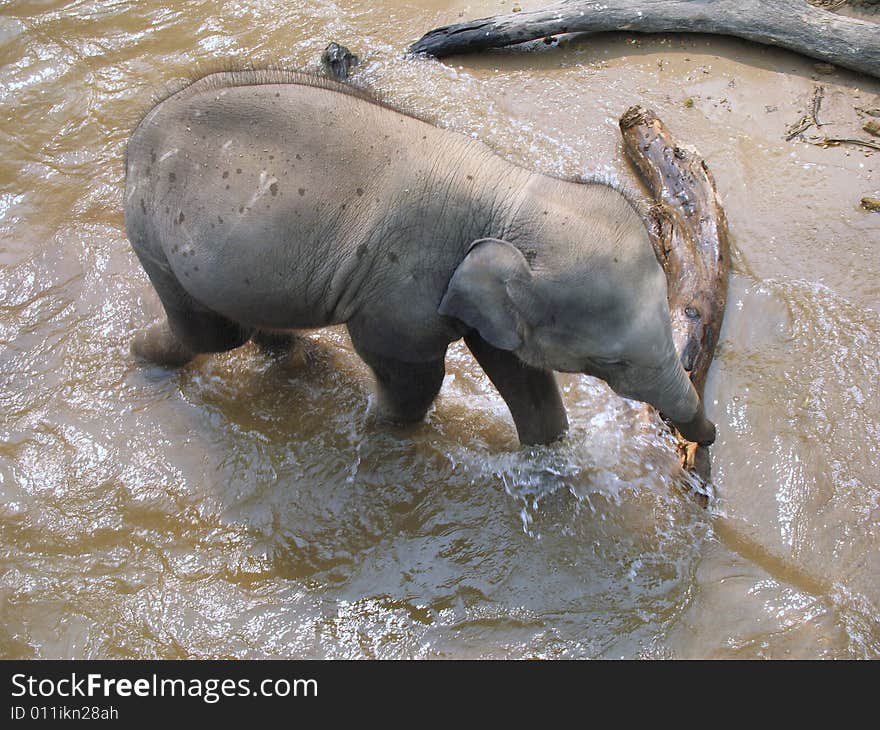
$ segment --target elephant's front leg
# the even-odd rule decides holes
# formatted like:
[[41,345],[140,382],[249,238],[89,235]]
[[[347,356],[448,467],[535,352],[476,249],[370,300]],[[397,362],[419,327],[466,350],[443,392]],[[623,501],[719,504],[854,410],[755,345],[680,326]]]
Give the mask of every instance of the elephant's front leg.
[[516,426],[520,442],[526,445],[550,443],[560,438],[568,428],[567,416],[555,378],[552,372],[531,367],[522,362],[511,352],[496,348],[488,343],[475,331],[465,337],[465,342],[507,404]]
[[370,367],[376,377],[378,401],[378,410],[380,417],[393,423],[402,424],[414,423],[422,420],[439,392],[445,375],[445,355],[437,359],[426,362],[409,362],[379,354],[371,350],[352,333],[352,342],[357,353]]

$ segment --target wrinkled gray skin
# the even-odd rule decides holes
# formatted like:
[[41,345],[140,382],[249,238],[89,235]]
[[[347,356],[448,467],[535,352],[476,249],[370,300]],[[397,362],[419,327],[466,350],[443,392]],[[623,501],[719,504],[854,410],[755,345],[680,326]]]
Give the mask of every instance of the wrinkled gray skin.
[[125,218],[129,239],[161,299],[168,319],[137,335],[131,349],[137,356],[162,365],[181,366],[199,353],[226,351],[249,341],[277,342],[279,332],[346,323],[355,349],[376,374],[381,414],[396,423],[421,420],[441,388],[447,345],[462,337],[507,402],[522,443],[549,443],[564,434],[568,421],[552,371],[584,373],[604,379],[618,394],[655,405],[689,440],[710,443],[715,431],[673,349],[664,273],[656,260],[642,218],[620,193],[605,185],[561,181],[522,169],[496,156],[481,143],[382,106],[352,88],[317,77],[289,72],[239,72],[209,75],[159,104],[140,123],[128,145]]

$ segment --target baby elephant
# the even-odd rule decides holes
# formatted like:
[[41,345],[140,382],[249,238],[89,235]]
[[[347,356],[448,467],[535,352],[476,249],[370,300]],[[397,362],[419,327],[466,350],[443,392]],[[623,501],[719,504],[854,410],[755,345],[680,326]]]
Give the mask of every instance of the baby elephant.
[[132,345],[135,355],[161,365],[180,366],[198,354],[225,351],[273,333],[346,323],[355,349],[376,375],[381,414],[396,423],[420,421],[441,389],[447,345],[462,337],[508,404],[522,444],[550,443],[566,432],[567,419],[553,371],[584,373],[603,379],[620,395],[654,404],[688,440],[711,444],[715,431],[674,349],[663,272],[655,257],[644,222],[626,198],[608,185],[563,181],[525,170],[496,156],[482,143],[401,113],[354,88],[308,74],[250,70],[209,75],[156,105],[137,126],[127,148],[125,221],[129,240],[163,303],[167,319],[139,334]]

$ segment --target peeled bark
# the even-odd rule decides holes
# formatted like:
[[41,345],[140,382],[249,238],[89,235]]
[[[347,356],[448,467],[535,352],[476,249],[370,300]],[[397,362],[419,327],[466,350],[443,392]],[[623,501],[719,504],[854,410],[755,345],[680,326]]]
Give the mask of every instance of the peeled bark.
[[762,44],[786,48],[816,59],[874,76],[880,76],[880,23],[838,15],[800,0],[603,0],[599,1],[563,0],[540,10],[503,15],[441,27],[430,31],[410,47],[410,51],[440,57],[495,48],[566,33],[585,32],[629,31],[642,33],[689,32],[734,36]]
[[[654,113],[637,106],[628,110],[619,120],[626,153],[635,166],[657,204],[651,210],[651,233],[656,255],[667,275],[669,304],[676,349],[701,399],[723,321],[730,265],[729,243],[727,221],[716,191],[714,180],[705,162],[695,150],[680,145]],[[709,465],[707,449],[687,442],[679,435],[679,452],[683,466],[709,481]]]

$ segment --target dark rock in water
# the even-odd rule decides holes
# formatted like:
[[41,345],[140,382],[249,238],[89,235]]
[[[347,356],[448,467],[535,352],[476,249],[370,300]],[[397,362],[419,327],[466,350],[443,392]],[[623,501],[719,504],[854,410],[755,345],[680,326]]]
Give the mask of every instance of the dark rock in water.
[[327,74],[333,78],[342,81],[348,79],[350,68],[359,64],[359,57],[350,52],[348,48],[334,42],[331,42],[325,49],[321,57],[322,64]]

